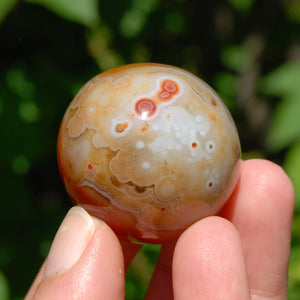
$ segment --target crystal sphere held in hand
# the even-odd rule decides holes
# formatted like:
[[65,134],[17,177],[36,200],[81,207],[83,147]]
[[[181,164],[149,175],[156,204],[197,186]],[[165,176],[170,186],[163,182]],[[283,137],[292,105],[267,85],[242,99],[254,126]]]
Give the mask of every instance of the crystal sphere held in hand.
[[57,149],[60,172],[67,191],[74,203],[83,207],[91,214],[105,221],[116,233],[119,237],[141,242],[158,243],[174,240],[189,226],[200,219],[218,212],[232,193],[237,182],[240,151],[239,139],[235,125],[226,107],[214,91],[200,79],[185,70],[167,65],[153,64],[133,64],[107,71],[95,77],[84,85],[69,106],[62,121],[59,133]]

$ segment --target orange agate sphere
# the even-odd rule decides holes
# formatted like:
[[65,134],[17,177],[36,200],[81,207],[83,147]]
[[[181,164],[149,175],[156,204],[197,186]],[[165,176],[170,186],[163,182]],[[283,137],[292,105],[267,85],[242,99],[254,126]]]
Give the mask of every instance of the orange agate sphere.
[[141,242],[160,243],[175,239],[190,225],[200,219],[217,213],[232,193],[238,178],[238,163],[240,155],[239,139],[235,125],[226,107],[214,91],[200,79],[185,70],[167,65],[153,64],[134,64],[117,68],[98,75],[85,84],[68,107],[60,128],[57,147],[60,172],[67,191],[75,204],[82,206],[92,215],[102,219],[116,232],[119,237]]

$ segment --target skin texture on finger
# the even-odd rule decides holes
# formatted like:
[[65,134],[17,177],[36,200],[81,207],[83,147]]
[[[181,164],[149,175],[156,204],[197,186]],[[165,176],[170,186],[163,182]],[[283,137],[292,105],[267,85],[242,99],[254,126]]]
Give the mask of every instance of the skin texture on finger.
[[158,258],[156,266],[154,270],[152,278],[148,288],[147,293],[144,300],[170,300],[174,299],[173,295],[172,280],[172,263],[173,255],[175,244],[175,242],[163,244]]
[[294,205],[294,192],[293,187],[289,179],[282,169],[277,165],[268,161],[262,160],[249,160],[242,163],[241,175],[239,182],[231,198],[227,203],[220,215],[225,218],[229,219],[235,226],[239,232],[241,237],[247,265],[250,288],[253,300],[270,299],[287,299],[287,277],[291,237],[291,228]]
[[[34,283],[33,286],[36,286],[36,290],[31,289],[25,299],[53,299],[57,300],[64,299],[64,300],[71,299],[119,299],[123,299],[125,294],[124,265],[122,249],[118,239],[111,229],[103,222],[94,219],[95,225],[93,235],[83,252],[78,261],[68,270],[55,273],[43,278],[39,284]],[[39,274],[37,278],[41,277]]]
[[215,217],[208,217],[196,223],[186,230],[180,237],[174,251],[173,268],[173,279],[174,299],[178,300],[185,299],[208,299],[215,300],[226,299],[231,300],[250,299],[250,293],[248,285],[247,273],[240,238],[238,233],[232,224],[223,218]]

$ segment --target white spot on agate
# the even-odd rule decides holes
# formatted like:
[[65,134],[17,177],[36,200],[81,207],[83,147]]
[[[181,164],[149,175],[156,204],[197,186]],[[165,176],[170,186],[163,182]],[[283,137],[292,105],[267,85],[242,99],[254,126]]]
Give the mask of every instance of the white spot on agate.
[[96,107],[94,106],[89,106],[88,111],[89,114],[94,114],[96,111]]
[[[215,151],[215,145],[213,141],[208,141],[207,146],[201,138],[209,132],[209,122],[207,118],[201,115],[193,116],[183,108],[170,106],[167,111],[161,111],[161,118],[158,119],[153,126],[153,130],[160,130],[157,138],[148,144],[149,147],[152,151],[161,155],[167,155],[168,151],[175,149],[178,151],[185,147],[188,149],[192,160],[197,161],[204,159],[210,159],[210,154]],[[205,145],[209,149],[205,152]]]
[[176,137],[179,138],[181,137],[181,133],[178,131],[176,131],[175,134]]
[[142,164],[142,168],[145,169],[145,170],[150,168],[150,163],[148,161],[144,161]]
[[142,141],[137,141],[136,146],[139,150],[140,149],[144,148],[144,142]]
[[197,123],[201,122],[202,118],[202,116],[201,115],[197,115],[195,118],[195,119]]
[[158,130],[159,132],[159,128],[160,129],[158,124],[153,124],[152,129],[157,132]]
[[211,140],[210,140],[206,143],[205,147],[207,151],[207,152],[211,154],[215,152],[216,146],[215,142]]

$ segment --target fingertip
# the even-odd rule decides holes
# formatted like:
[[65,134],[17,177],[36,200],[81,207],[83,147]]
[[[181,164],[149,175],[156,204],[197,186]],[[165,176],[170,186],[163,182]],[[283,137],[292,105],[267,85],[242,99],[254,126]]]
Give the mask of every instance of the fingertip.
[[176,299],[194,299],[201,296],[204,299],[219,299],[223,297],[233,299],[249,299],[249,292],[246,268],[241,243],[238,232],[230,222],[220,217],[208,217],[194,224],[183,233],[179,239],[174,251],[173,268],[173,280],[174,294]]
[[[46,272],[44,277],[37,287],[32,299],[56,299],[56,300],[73,298],[84,299],[121,299],[125,293],[124,264],[122,250],[119,240],[109,226],[102,221],[90,216],[80,208],[73,208],[67,215],[58,232],[58,240],[55,238],[46,263],[46,269],[50,258],[50,268],[51,272]],[[75,256],[66,263],[59,256],[66,258],[68,255]],[[89,229],[84,229],[82,234],[80,226],[85,226]],[[79,236],[79,243],[76,233],[77,232]],[[84,235],[88,234],[88,239]],[[54,261],[54,266],[51,267]]]
[[264,159],[252,159],[241,162],[240,175],[239,180],[230,198],[220,212],[219,215],[229,220],[235,224],[240,232],[240,227],[238,224],[241,216],[241,221],[251,221],[250,217],[244,218],[246,212],[247,217],[251,211],[254,214],[260,213],[264,214],[267,210],[274,209],[286,215],[290,222],[292,218],[295,204],[295,194],[293,185],[290,179],[281,166]]
[[75,206],[70,209],[63,221],[57,232],[48,255],[44,276],[45,278],[68,270],[78,261],[94,233],[95,227],[95,222],[84,209],[78,206]]
[[220,236],[221,240],[224,236],[226,239],[225,235],[230,234],[234,234],[233,235],[237,234],[237,232],[235,228],[232,224],[232,223],[225,219],[217,216],[212,216],[203,219],[195,223],[191,226],[185,231],[183,233],[180,237],[177,244],[181,242],[181,240],[195,238],[197,239],[201,237],[201,239],[204,238],[208,238],[213,237],[218,234],[224,229],[224,235]]
[[[234,245],[241,246],[240,238],[238,232],[231,222],[223,218],[216,216],[212,216],[203,219],[190,226],[179,238],[175,248],[174,259],[177,259],[177,255],[185,255],[187,259],[193,261],[194,258],[201,259],[210,259],[212,255],[220,256],[228,247],[228,245]],[[180,267],[181,263],[179,260],[175,261]]]
[[271,161],[263,159],[251,159],[244,162],[242,172],[242,176],[247,177],[247,181],[252,187],[252,188],[264,195],[273,191],[277,194],[280,193],[280,198],[285,199],[287,205],[292,208],[294,207],[295,198],[295,194],[293,185],[290,179],[282,167],[275,163]]

